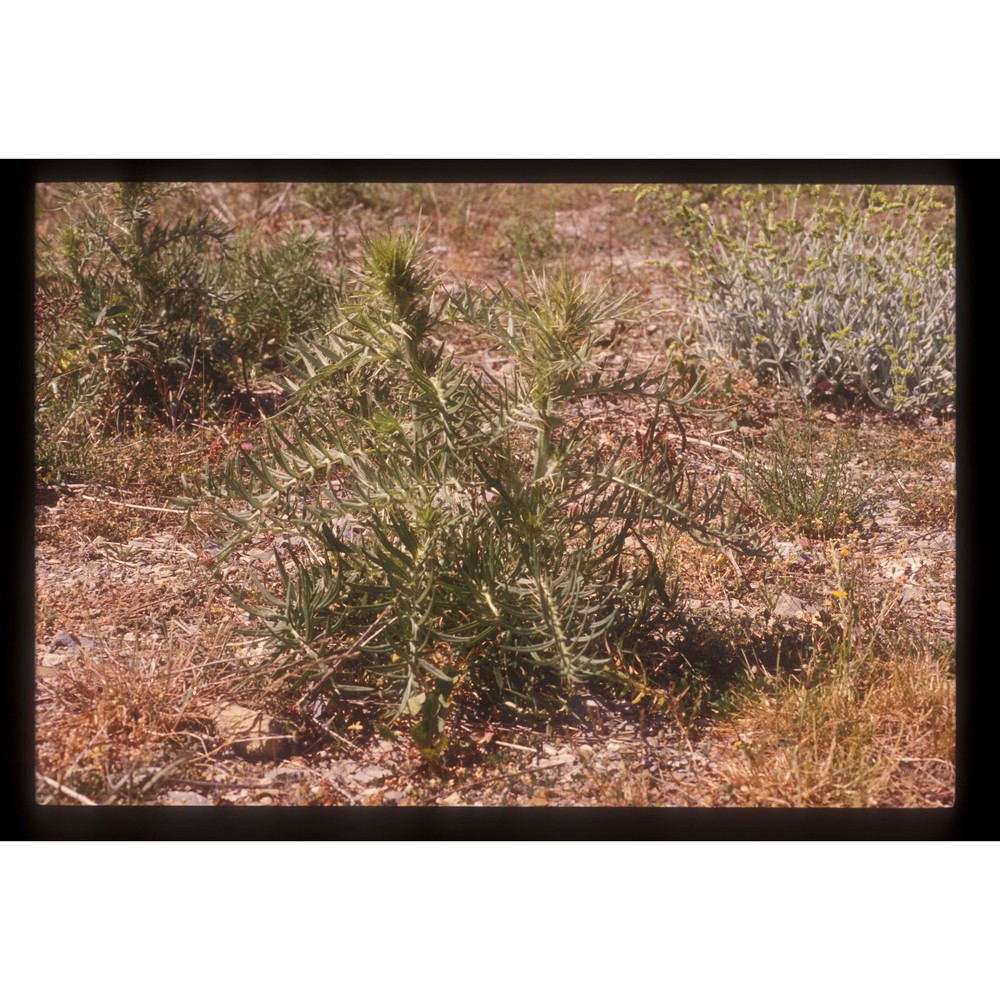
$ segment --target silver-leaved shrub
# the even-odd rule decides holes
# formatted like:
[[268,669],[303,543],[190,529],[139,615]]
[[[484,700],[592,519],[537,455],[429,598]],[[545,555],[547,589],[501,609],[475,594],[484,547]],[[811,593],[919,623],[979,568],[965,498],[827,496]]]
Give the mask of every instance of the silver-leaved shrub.
[[709,356],[748,365],[760,379],[789,385],[806,401],[818,389],[845,387],[861,392],[875,406],[897,413],[953,409],[955,393],[955,210],[935,198],[931,190],[902,188],[889,194],[873,185],[850,190],[836,187],[727,187],[711,203],[659,186],[637,188],[637,197],[665,207],[688,253],[690,265],[684,276],[700,341]]

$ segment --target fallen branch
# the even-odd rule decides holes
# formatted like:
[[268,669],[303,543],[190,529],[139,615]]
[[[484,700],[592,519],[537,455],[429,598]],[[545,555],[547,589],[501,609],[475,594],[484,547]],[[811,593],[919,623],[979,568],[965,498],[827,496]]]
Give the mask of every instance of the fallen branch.
[[36,770],[36,778],[42,781],[64,795],[75,800],[84,805],[95,806],[98,804],[92,800],[68,787],[63,785],[52,779],[42,774]]
[[747,460],[745,455],[728,447],[704,440],[681,435],[670,432],[664,432],[664,436],[676,440],[728,454],[735,458],[741,462],[746,462]]

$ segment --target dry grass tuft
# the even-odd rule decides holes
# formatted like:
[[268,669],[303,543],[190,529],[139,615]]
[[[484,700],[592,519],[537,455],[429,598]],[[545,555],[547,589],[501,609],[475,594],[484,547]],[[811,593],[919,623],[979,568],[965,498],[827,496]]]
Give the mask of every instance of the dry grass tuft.
[[716,774],[720,796],[732,805],[796,807],[928,807],[953,805],[955,780],[955,685],[953,656],[915,651],[881,659],[859,669],[856,663],[831,668],[823,659],[810,663],[801,675],[772,679],[766,690],[747,697],[727,726],[730,747]]
[[196,644],[169,637],[154,650],[138,646],[115,653],[109,648],[98,654],[85,653],[54,670],[43,671],[37,676],[36,747],[37,801],[41,804],[141,804],[159,793],[167,776],[178,777],[209,758],[206,737],[211,728],[211,705],[233,691],[235,662],[223,656],[232,629],[226,627],[214,639],[212,650],[205,650],[205,636]]

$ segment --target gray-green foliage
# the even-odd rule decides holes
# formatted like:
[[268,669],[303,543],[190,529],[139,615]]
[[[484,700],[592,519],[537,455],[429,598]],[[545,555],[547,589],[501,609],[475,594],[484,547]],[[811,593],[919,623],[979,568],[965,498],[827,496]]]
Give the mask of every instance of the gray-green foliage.
[[712,356],[749,365],[758,376],[790,385],[806,400],[821,380],[860,391],[876,406],[901,414],[923,408],[953,408],[955,388],[955,236],[953,208],[932,224],[931,215],[945,208],[927,189],[901,189],[890,197],[874,186],[861,187],[854,195],[837,188],[804,188],[729,187],[711,204],[694,205],[686,198],[661,188],[640,188],[639,196],[665,202],[692,261],[688,281],[702,343]]
[[36,422],[38,463],[54,475],[85,466],[87,445],[106,433],[120,433],[151,418],[176,428],[194,417],[216,415],[232,404],[232,392],[246,385],[262,367],[274,367],[288,337],[325,321],[332,299],[330,283],[319,265],[316,240],[296,234],[270,241],[248,230],[236,234],[206,211],[181,211],[176,202],[187,190],[185,185],[127,183],[66,188],[61,207],[67,218],[39,247],[36,280]]
[[[597,406],[627,397],[646,403],[652,427],[682,429],[680,414],[698,390],[689,372],[606,371],[592,357],[601,327],[628,312],[629,304],[571,274],[532,277],[530,292],[442,295],[415,235],[391,234],[366,244],[363,267],[333,331],[297,342],[295,395],[291,410],[269,423],[266,451],[238,455],[221,481],[209,480],[201,492],[232,525],[225,552],[264,531],[289,532],[304,540],[279,566],[280,586],[274,593],[261,578],[244,604],[265,625],[295,682],[307,690],[378,690],[392,708],[416,716],[415,736],[430,751],[442,749],[447,709],[459,688],[514,707],[549,704],[577,682],[620,674],[623,663],[670,611],[676,585],[668,554],[673,532],[686,531],[706,544],[721,542],[752,552],[756,541],[726,520],[722,487],[704,491],[675,463],[669,447],[649,447],[640,458],[626,459],[617,443],[603,444],[588,432],[587,418]],[[473,325],[517,360],[514,374],[502,381],[454,360],[434,338],[454,321]]]

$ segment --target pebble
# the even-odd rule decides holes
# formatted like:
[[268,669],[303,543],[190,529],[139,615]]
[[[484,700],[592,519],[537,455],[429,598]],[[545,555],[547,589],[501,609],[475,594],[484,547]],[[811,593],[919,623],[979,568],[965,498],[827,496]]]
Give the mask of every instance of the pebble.
[[54,652],[60,649],[66,649],[71,652],[76,653],[85,648],[88,649],[94,647],[95,643],[92,637],[84,635],[75,636],[65,631],[59,631],[49,648],[49,652]]
[[266,777],[268,781],[286,782],[302,780],[306,779],[307,773],[305,770],[298,768],[287,768],[277,767],[267,772]]
[[351,780],[363,784],[369,784],[379,780],[392,774],[388,769],[377,765],[367,765],[361,767],[356,770],[349,776]]
[[818,609],[798,598],[784,592],[779,595],[772,612],[775,617],[794,618],[801,615],[815,613]]
[[162,800],[164,804],[168,805],[191,806],[209,806],[213,805],[212,801],[204,795],[191,791],[175,790],[166,793]]

